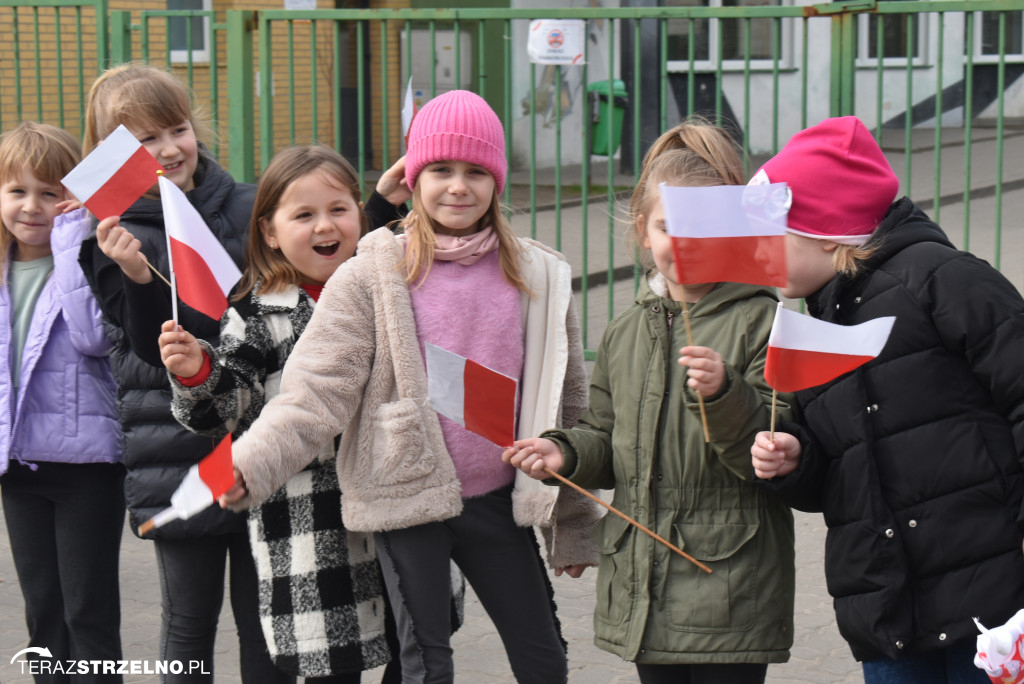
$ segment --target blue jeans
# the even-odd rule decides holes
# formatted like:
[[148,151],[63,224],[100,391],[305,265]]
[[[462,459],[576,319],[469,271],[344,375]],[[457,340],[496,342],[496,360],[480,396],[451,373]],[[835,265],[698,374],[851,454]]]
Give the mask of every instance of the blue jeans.
[[258,615],[258,583],[247,532],[183,539],[157,539],[155,545],[162,593],[162,617],[160,655],[162,660],[180,661],[187,667],[192,660],[201,663],[202,669],[177,675],[169,674],[163,681],[174,684],[213,682],[214,645],[224,592],[225,563],[230,554],[229,583],[232,609],[238,633],[241,680],[247,684],[293,684],[296,678],[276,668],[269,656]]
[[865,684],[992,684],[986,672],[975,666],[973,660],[976,653],[976,640],[967,640],[947,648],[922,654],[908,656],[897,660],[886,658],[862,662]]
[[[36,470],[12,461],[9,470],[0,480],[4,512],[14,562],[24,599],[30,646],[49,648],[53,660],[119,660],[122,655],[120,634],[119,557],[125,510],[123,492],[124,467],[117,463],[72,464],[39,462]],[[75,682],[122,682],[121,675],[74,675]],[[42,674],[35,677],[37,684],[67,682],[72,679],[66,674]]]

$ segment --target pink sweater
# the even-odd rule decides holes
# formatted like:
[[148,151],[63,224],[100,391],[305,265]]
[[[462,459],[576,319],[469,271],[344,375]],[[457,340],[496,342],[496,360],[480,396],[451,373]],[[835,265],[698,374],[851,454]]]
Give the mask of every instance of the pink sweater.
[[[469,267],[450,261],[434,261],[427,277],[419,286],[409,287],[421,354],[427,342],[467,358],[511,377],[520,379],[523,367],[524,347],[522,316],[519,292],[505,280],[500,267],[498,252],[494,250]],[[501,461],[502,448],[471,432],[444,416],[439,416],[446,447],[452,458],[465,497],[479,496],[513,482],[516,470]]]

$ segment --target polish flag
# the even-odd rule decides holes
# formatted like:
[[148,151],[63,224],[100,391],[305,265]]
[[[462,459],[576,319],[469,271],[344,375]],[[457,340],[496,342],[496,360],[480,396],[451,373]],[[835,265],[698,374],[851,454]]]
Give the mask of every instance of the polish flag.
[[241,277],[241,272],[225,249],[212,233],[202,218],[183,193],[172,181],[160,175],[160,193],[167,237],[174,296],[192,308],[218,321],[227,307],[227,295]]
[[431,408],[475,433],[502,447],[511,446],[514,440],[517,380],[492,370],[475,362],[431,344],[425,344],[428,381],[428,395]]
[[772,286],[785,286],[787,281],[785,254],[785,222],[788,211],[788,189],[784,183],[756,186],[677,187],[661,183],[659,187],[667,232],[671,236],[678,282],[683,285],[722,282],[734,282]]
[[120,125],[71,171],[62,180],[62,184],[99,219],[120,215],[156,183],[157,172],[164,169],[125,126]]
[[776,390],[782,392],[793,392],[823,384],[860,366],[876,357],[884,348],[895,321],[893,316],[881,317],[853,326],[844,326],[830,323],[786,309],[779,303],[771,331],[764,374],[767,383]]
[[230,433],[217,444],[214,450],[197,464],[192,466],[171,498],[171,506],[139,526],[139,534],[144,535],[154,528],[160,527],[172,520],[187,519],[200,512],[212,504],[235,484],[233,467],[231,434]]

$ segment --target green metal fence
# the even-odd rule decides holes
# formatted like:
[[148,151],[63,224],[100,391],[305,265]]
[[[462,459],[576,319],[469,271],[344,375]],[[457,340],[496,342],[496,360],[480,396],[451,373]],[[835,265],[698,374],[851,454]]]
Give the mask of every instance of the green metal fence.
[[[746,151],[750,172],[798,130],[831,115],[857,114],[873,129],[901,179],[902,187],[936,217],[959,244],[988,258],[1019,286],[1024,285],[1024,233],[1003,229],[1004,217],[1024,213],[1024,169],[1016,168],[1014,151],[1024,147],[1024,38],[1024,0],[846,2],[716,7],[406,10],[270,10],[106,12],[103,3],[0,2],[0,43],[13,47],[0,54],[0,126],[24,118],[44,118],[77,132],[84,92],[102,65],[141,58],[174,69],[193,86],[198,100],[219,124],[218,158],[241,180],[254,180],[278,148],[317,139],[339,148],[369,183],[403,152],[401,110],[410,81],[424,100],[454,86],[484,94],[505,123],[511,170],[506,196],[517,231],[549,242],[570,257],[586,322],[586,347],[593,347],[604,324],[629,303],[639,274],[624,246],[621,198],[637,177],[644,149],[659,132],[695,112],[731,129]],[[524,44],[532,20],[582,20],[586,37],[582,65],[554,67],[529,63]],[[72,18],[56,19],[56,60],[47,54],[47,16],[66,13],[95,17],[96,37],[92,46]],[[608,118],[619,105],[616,80],[621,80],[625,99],[620,146]],[[43,85],[51,78],[64,85],[57,104]]]

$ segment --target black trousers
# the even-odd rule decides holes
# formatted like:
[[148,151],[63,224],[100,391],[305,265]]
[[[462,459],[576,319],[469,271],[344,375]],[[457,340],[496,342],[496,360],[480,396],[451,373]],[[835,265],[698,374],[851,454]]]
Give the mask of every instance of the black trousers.
[[[124,469],[120,464],[72,464],[39,462],[35,471],[28,466],[12,461],[8,471],[0,480],[3,508],[15,566],[24,599],[30,646],[48,648],[54,660],[119,660],[122,655],[120,630],[119,557],[125,510],[123,491]],[[121,682],[121,675],[75,675],[75,682]],[[70,682],[67,674],[37,674],[36,682]]]

